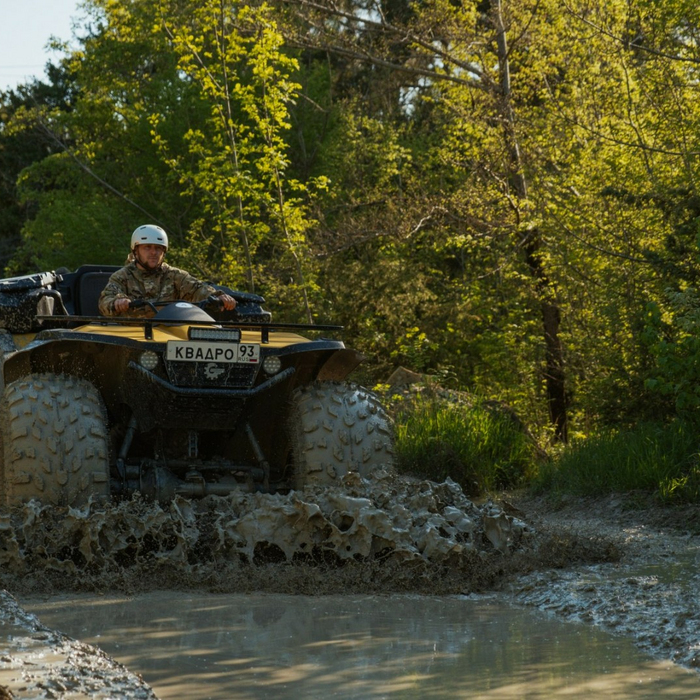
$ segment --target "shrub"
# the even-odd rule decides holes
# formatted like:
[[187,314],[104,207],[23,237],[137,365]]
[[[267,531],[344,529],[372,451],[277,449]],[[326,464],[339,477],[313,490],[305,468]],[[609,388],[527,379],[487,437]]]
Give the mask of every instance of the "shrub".
[[522,485],[534,472],[536,447],[517,421],[507,413],[481,402],[471,404],[432,397],[419,397],[411,399],[410,406],[398,412],[396,419],[396,441],[397,463],[400,471],[416,474],[440,482],[448,476],[460,484],[467,494],[473,495]]

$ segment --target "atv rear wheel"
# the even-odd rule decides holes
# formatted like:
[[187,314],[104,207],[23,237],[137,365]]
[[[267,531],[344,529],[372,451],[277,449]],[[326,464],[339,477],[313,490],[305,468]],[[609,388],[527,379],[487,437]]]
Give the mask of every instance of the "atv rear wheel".
[[355,384],[331,382],[317,382],[308,386],[298,388],[293,394],[289,422],[293,462],[293,488],[299,490],[309,485],[334,485],[349,472],[355,472],[368,479],[377,467],[393,465],[393,446],[391,422],[376,395]]
[[109,456],[105,414],[99,392],[89,381],[65,375],[35,374],[13,382],[6,387],[0,411],[0,434],[2,442],[4,498],[7,504],[13,506],[35,498],[43,503],[76,506],[85,503],[91,495],[103,498],[109,497]]

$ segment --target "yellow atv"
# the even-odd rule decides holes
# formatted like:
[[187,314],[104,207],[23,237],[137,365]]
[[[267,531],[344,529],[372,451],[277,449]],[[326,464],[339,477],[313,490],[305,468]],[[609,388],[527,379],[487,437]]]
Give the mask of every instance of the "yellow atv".
[[209,299],[209,306],[178,302],[152,306],[155,315],[149,318],[99,317],[96,300],[115,266],[84,266],[73,272],[47,272],[0,281],[0,346],[3,389],[0,416],[2,502],[11,506],[34,498],[52,504],[79,505],[91,498],[128,497],[136,491],[164,503],[178,494],[188,497],[229,494],[234,489],[273,492],[335,483],[351,470],[365,477],[392,462],[391,423],[375,394],[344,380],[363,358],[339,340],[317,336],[341,327],[273,323],[261,297],[220,287],[238,300],[236,312],[225,312]]

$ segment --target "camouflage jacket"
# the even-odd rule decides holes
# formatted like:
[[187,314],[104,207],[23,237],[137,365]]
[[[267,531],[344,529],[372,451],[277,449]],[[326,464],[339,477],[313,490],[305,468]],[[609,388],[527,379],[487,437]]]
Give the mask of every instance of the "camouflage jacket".
[[[110,316],[114,315],[114,301],[119,298],[144,299],[151,301],[170,301],[181,300],[193,302],[202,301],[211,295],[221,294],[210,284],[200,281],[183,270],[164,264],[156,271],[145,271],[138,268],[135,262],[130,262],[111,276],[99,299],[99,310],[102,315]],[[149,306],[136,309],[131,309],[121,315],[130,316],[153,316],[153,311]]]

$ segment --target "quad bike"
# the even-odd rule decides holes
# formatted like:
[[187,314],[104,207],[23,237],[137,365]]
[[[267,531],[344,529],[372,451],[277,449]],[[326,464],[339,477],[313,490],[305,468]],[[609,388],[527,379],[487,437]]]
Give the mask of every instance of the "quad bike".
[[0,342],[2,397],[0,404],[0,502],[12,506],[34,498],[44,503],[77,506],[92,498],[127,497],[138,491],[146,498],[167,502],[179,494],[188,497],[227,494],[234,490],[277,492],[335,483],[352,470],[365,477],[392,462],[392,438],[389,418],[375,395],[345,379],[364,358],[337,339],[307,336],[342,330],[336,326],[273,323],[262,297],[219,287],[237,299],[236,312],[223,311],[213,298],[199,305],[185,302],[151,305],[155,314],[151,318],[103,317],[97,312],[97,300],[115,266],[84,266],[73,272],[48,272],[0,280]]

